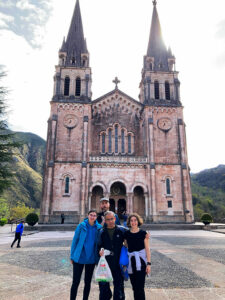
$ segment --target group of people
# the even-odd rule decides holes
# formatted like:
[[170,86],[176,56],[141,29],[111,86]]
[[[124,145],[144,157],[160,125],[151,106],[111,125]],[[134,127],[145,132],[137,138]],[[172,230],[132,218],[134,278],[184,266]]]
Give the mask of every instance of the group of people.
[[113,300],[125,300],[124,285],[124,278],[121,271],[120,264],[120,256],[122,247],[125,246],[128,248],[128,254],[129,260],[128,271],[130,280],[133,290],[134,300],[145,300],[145,281],[146,275],[149,275],[151,271],[151,257],[149,245],[149,234],[140,228],[143,222],[142,218],[138,214],[134,213],[130,214],[126,223],[129,229],[121,226],[118,216],[110,209],[109,198],[102,198],[100,201],[101,214],[94,210],[90,210],[86,219],[77,226],[71,246],[71,263],[73,266],[73,279],[71,289],[70,300],[76,299],[78,287],[80,282],[83,269],[85,268],[83,300],[88,299],[90,291],[92,278],[95,267],[99,260],[100,256],[104,256],[104,250],[109,250],[110,255],[105,256],[112,274],[114,288],[112,293],[109,282],[99,282],[99,300],[110,300],[113,295]]

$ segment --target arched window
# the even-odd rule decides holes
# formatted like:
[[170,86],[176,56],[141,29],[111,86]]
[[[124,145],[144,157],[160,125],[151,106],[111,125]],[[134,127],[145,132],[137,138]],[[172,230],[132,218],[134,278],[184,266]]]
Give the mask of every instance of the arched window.
[[171,191],[170,180],[168,177],[166,180],[166,193],[167,195],[171,195]]
[[115,128],[115,153],[118,153],[118,125],[116,125]]
[[106,133],[102,134],[102,153],[105,153],[105,134]]
[[64,84],[64,94],[65,96],[69,96],[70,84],[70,79],[67,75],[67,77],[65,77]]
[[155,99],[159,99],[159,83],[160,82],[156,81],[155,80],[154,85]]
[[125,132],[123,129],[121,132],[121,152],[124,153],[125,153]]
[[65,194],[69,194],[69,189],[70,179],[71,178],[67,177],[65,179]]
[[153,69],[153,65],[154,64],[150,63],[150,71],[154,70]]
[[108,134],[108,152],[111,153],[112,153],[112,129],[109,129]]
[[131,152],[131,136],[129,133],[128,138],[128,154],[131,154],[132,150]]
[[78,76],[76,79],[76,89],[75,96],[80,96],[81,90],[81,80]]
[[166,100],[170,100],[170,85],[168,81],[166,81],[165,84],[165,92]]

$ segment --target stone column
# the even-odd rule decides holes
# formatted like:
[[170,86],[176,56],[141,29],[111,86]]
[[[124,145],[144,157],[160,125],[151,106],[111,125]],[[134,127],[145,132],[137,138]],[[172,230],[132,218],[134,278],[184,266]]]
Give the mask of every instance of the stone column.
[[154,152],[154,137],[153,118],[149,118],[148,120],[149,128],[149,152],[150,170],[150,175],[151,193],[151,199],[152,203],[151,203],[153,219],[156,214],[157,209],[156,204],[156,186],[155,171]]
[[175,94],[175,98],[178,102],[180,99],[180,82],[176,77],[174,80],[175,87],[175,91],[176,95]]
[[89,78],[90,78],[89,74],[86,74],[85,79],[86,85],[86,89],[85,94],[87,98],[88,96],[89,82]]
[[145,205],[145,216],[148,220],[149,216],[149,204],[148,193],[144,193]]
[[194,221],[193,220],[193,207],[192,202],[191,185],[188,167],[187,156],[187,148],[185,136],[185,126],[182,119],[178,119],[179,140],[180,152],[181,172],[182,191],[183,205],[185,220],[185,221],[190,222]]
[[44,177],[43,190],[42,196],[43,194],[42,205],[42,210],[41,214],[42,216],[41,218],[43,223],[49,222],[49,218],[52,213],[53,192],[54,174],[55,149],[56,145],[57,122],[57,115],[53,115],[51,119],[49,120],[48,129],[47,148],[46,155],[47,153],[46,160],[45,173]]
[[150,90],[151,78],[149,77],[146,78],[147,83],[147,87],[148,93],[147,91],[148,96],[148,100],[152,99],[151,98],[151,91]]
[[82,218],[85,214],[85,200],[87,196],[87,162],[88,144],[88,116],[84,116],[83,120],[84,124],[83,122],[84,127],[83,128],[83,135],[82,152],[83,154],[82,159],[82,163],[81,182],[81,201],[80,210],[81,216]]
[[133,193],[127,193],[127,210],[128,214],[132,213],[133,211]]
[[57,73],[56,76],[56,89],[55,94],[58,95],[60,94],[60,88],[61,78],[60,73]]

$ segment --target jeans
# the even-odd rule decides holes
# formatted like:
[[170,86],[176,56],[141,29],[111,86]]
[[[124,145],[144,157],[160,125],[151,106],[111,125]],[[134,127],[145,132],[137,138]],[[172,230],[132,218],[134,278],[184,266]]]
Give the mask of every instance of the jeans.
[[[113,292],[113,300],[123,300],[125,299],[124,288],[124,280],[121,273],[120,267],[118,266],[119,267],[115,270],[111,270],[113,278],[114,291]],[[110,300],[112,296],[112,293],[110,287],[110,283],[108,282],[99,282],[99,287],[100,291],[99,300]]]
[[130,279],[133,290],[134,296],[134,300],[145,300],[145,291],[144,291],[146,272],[146,266],[145,262],[141,259],[141,270],[139,271],[136,270],[136,266],[135,259],[133,256],[131,260],[132,266],[133,274],[129,274]]
[[77,295],[77,292],[84,266],[85,266],[85,272],[84,283],[85,283],[84,287],[83,296],[83,300],[87,300],[89,296],[90,291],[91,283],[92,278],[94,269],[95,268],[95,264],[81,264],[73,262],[73,280],[71,288],[70,300],[75,300]]
[[12,244],[11,245],[12,248],[14,244],[18,239],[17,247],[21,246],[20,245],[21,238],[21,234],[18,232],[15,233],[15,238]]

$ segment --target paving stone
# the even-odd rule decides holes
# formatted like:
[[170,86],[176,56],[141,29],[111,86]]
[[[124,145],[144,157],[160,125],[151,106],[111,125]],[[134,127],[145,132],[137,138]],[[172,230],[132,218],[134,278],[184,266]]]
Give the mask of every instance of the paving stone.
[[[146,299],[157,300],[190,300],[194,299],[205,300],[203,299],[218,300],[225,299],[225,269],[224,262],[225,236],[217,233],[197,231],[188,232],[162,231],[153,233],[150,240],[152,257],[152,273],[150,278],[146,278]],[[69,260],[69,254],[73,233],[63,235],[58,233],[50,232],[52,233],[43,233],[23,238],[22,243],[22,248],[18,249],[10,249],[10,242],[7,237],[4,243],[0,245],[0,300],[42,300],[69,299],[72,276],[72,269]],[[93,279],[91,292],[89,300],[97,300],[99,295],[98,286]],[[125,284],[126,300],[133,300],[133,292],[130,283],[126,282]],[[82,300],[83,280],[82,280],[79,287],[77,300]]]

